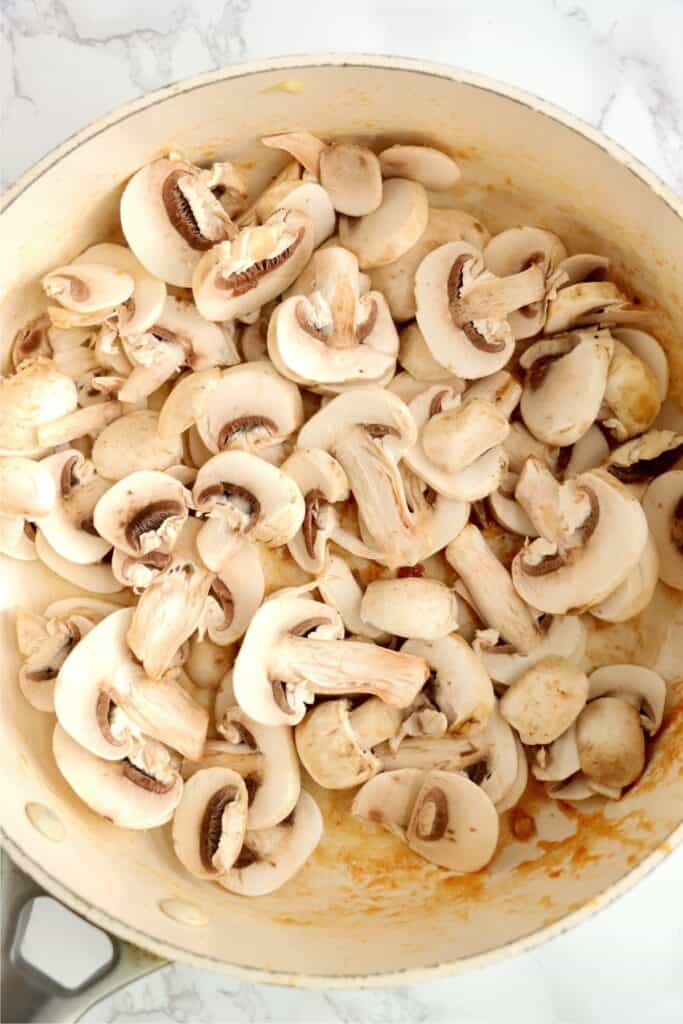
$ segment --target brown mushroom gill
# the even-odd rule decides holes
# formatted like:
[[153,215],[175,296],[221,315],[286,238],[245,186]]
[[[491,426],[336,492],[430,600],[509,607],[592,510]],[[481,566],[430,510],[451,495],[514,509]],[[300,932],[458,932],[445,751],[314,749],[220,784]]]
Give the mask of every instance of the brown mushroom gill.
[[323,493],[317,488],[307,493],[305,497],[305,512],[302,527],[302,532],[306,550],[311,559],[315,558],[315,547],[319,529],[320,516],[323,509],[327,507]]
[[137,511],[128,523],[125,529],[125,537],[128,544],[136,550],[140,549],[142,536],[149,533],[157,532],[169,518],[182,516],[184,511],[183,505],[178,501],[170,499],[165,499],[150,503]]
[[467,321],[463,323],[460,315],[459,304],[462,296],[463,278],[465,266],[472,260],[471,256],[463,254],[457,257],[453,264],[447,280],[447,292],[450,315],[455,325],[460,328],[474,347],[483,352],[492,353],[497,353],[503,350],[505,343],[503,339],[490,341],[478,330],[472,321]]
[[673,448],[666,450],[651,458],[644,458],[625,466],[612,463],[607,468],[609,473],[615,477],[621,482],[626,484],[643,482],[670,470],[683,455],[683,442]]
[[335,296],[336,302],[331,308],[332,318],[330,323],[323,325],[316,324],[307,316],[306,303],[302,300],[296,305],[296,320],[303,331],[332,348],[351,348],[363,343],[374,329],[378,314],[378,308],[375,300],[371,300],[367,317],[359,323],[355,324],[356,296],[349,288],[345,301]]
[[202,505],[211,499],[221,505],[233,505],[248,518],[242,532],[247,533],[255,526],[261,511],[261,505],[257,497],[245,487],[231,482],[221,482],[211,485],[204,489],[197,497],[198,504]]
[[211,585],[209,593],[216,601],[219,606],[224,619],[224,628],[228,629],[234,619],[234,602],[232,594],[229,587],[220,579],[216,578]]
[[179,187],[180,178],[190,177],[185,170],[173,170],[165,179],[162,188],[162,201],[169,219],[174,228],[194,251],[207,251],[216,243],[202,234],[192,209],[191,205]]
[[79,456],[75,455],[70,457],[64,462],[60,475],[60,492],[63,498],[68,498],[80,482],[76,471],[76,467],[79,461]]
[[219,451],[224,450],[240,436],[244,438],[260,437],[271,438],[277,433],[277,424],[270,418],[260,415],[245,415],[226,422],[221,428],[218,434],[217,443]]
[[123,745],[124,741],[115,737],[111,729],[111,719],[113,712],[117,706],[109,693],[105,691],[101,691],[98,695],[96,703],[95,712],[96,720],[101,733],[107,742],[117,746]]
[[415,829],[416,835],[420,840],[428,842],[441,840],[445,834],[449,823],[448,804],[446,794],[438,786],[431,786],[421,797],[419,803],[414,812],[415,818]]
[[242,848],[236,860],[233,865],[233,869],[239,870],[247,868],[261,859],[259,855],[254,851],[245,843]]
[[276,255],[258,260],[242,271],[236,271],[228,275],[218,273],[215,282],[215,287],[221,291],[228,291],[235,297],[245,294],[253,289],[261,278],[286,262],[298,248],[305,236],[304,228],[300,228],[292,242]]
[[72,623],[67,623],[67,629],[68,635],[66,636],[63,644],[52,656],[48,665],[42,669],[38,669],[26,672],[26,679],[36,682],[43,682],[55,679],[61,666],[72,649],[81,638],[81,633],[78,627]]
[[587,544],[597,527],[600,516],[600,509],[597,497],[593,489],[584,485],[581,490],[589,498],[589,510],[588,514],[576,532],[578,536],[576,544],[562,546],[557,553],[546,555],[537,563],[530,563],[525,558],[521,559],[521,568],[526,575],[538,577],[549,574],[566,565],[571,563],[580,549]]
[[678,501],[673,512],[671,528],[671,538],[674,544],[683,555],[683,496]]
[[213,858],[219,846],[222,832],[222,820],[225,809],[235,800],[238,794],[235,786],[225,786],[215,792],[207,804],[201,823],[199,845],[201,861],[204,867],[208,870],[214,869]]
[[289,702],[287,694],[287,687],[285,683],[281,681],[271,681],[271,688],[275,704],[285,715],[294,716],[295,710]]
[[536,391],[542,386],[553,363],[560,359],[565,353],[549,353],[538,357],[527,370],[527,380],[532,391]]
[[164,782],[139,768],[126,758],[123,762],[123,773],[124,777],[146,791],[155,793],[160,795],[169,792],[175,784],[174,778]]

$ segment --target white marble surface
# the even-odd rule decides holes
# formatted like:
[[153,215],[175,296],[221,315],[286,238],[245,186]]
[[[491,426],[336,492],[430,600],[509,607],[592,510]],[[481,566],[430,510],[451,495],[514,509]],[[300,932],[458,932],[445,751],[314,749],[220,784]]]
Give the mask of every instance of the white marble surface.
[[[0,185],[4,187],[54,145],[107,110],[170,81],[234,61],[272,55],[330,49],[411,55],[456,64],[512,82],[565,106],[616,138],[683,194],[683,0],[495,0],[344,0],[340,3],[260,0],[0,0]],[[405,989],[352,993],[307,993],[242,984],[180,966],[167,969],[108,999],[85,1017],[89,1022],[279,1022],[300,1021],[387,1024],[430,1022],[533,1024],[607,1024],[644,1019],[660,1024],[683,1021],[683,851],[679,851],[637,889],[583,927],[530,954],[476,974]]]

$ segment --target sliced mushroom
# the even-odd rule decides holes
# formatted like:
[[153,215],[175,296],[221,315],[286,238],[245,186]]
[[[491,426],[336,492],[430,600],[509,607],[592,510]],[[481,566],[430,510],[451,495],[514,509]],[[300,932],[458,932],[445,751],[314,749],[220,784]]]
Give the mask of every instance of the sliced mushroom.
[[641,499],[649,483],[653,478],[676,467],[679,461],[683,461],[683,434],[675,433],[669,430],[649,430],[648,432],[625,443],[607,453],[604,462],[608,473],[630,488],[635,496]]
[[417,323],[410,323],[402,329],[399,336],[400,344],[398,359],[401,365],[416,380],[428,383],[441,382],[450,382],[452,378],[451,371],[442,366],[437,361],[432,354]]
[[315,800],[303,789],[292,813],[283,821],[272,828],[247,831],[241,853],[231,871],[217,879],[223,887],[234,893],[246,896],[259,896],[275,891],[297,874],[314,851],[323,833],[323,819]]
[[580,772],[580,766],[576,738],[576,724],[575,722],[552,743],[547,746],[540,746],[534,750],[531,765],[532,774],[539,780],[554,783],[564,783]]
[[272,210],[268,210],[264,219],[276,210],[298,210],[309,218],[313,226],[313,246],[315,250],[328,240],[334,233],[336,226],[336,213],[329,194],[321,185],[311,181],[290,182],[284,186],[284,195],[276,197]]
[[381,195],[381,202],[374,211],[358,217],[339,217],[339,235],[342,246],[355,254],[362,270],[386,266],[399,259],[418,242],[427,225],[429,213],[427,194],[423,186],[419,183],[400,178],[394,178],[384,183]]
[[405,837],[412,809],[425,777],[425,772],[416,768],[402,768],[394,770],[383,771],[366,782],[356,795],[350,812],[355,816],[380,825],[405,842]]
[[487,624],[496,630],[506,643],[510,644],[517,653],[528,655],[540,643],[540,633],[528,607],[516,591],[508,572],[496,557],[478,528],[470,523],[461,532],[457,538],[448,545],[445,555],[448,561],[464,580],[480,615]]
[[630,703],[617,697],[604,696],[591,701],[579,716],[576,726],[576,739],[580,768],[592,783],[611,788],[620,789],[631,784],[641,775],[645,765],[645,742],[638,710]]
[[153,550],[146,554],[136,558],[132,557],[118,549],[114,549],[111,561],[111,570],[116,580],[123,586],[131,587],[137,594],[145,589],[162,572],[168,568],[171,561],[171,555],[157,550]]
[[242,637],[257,609],[263,601],[265,580],[257,545],[245,544],[238,548],[223,566],[211,583],[203,620],[211,641],[222,646],[232,643]]
[[275,298],[293,282],[310,258],[313,246],[314,230],[312,221],[298,210],[280,210],[271,215],[263,225],[244,228],[233,240],[215,246],[201,258],[194,272],[192,282],[194,298],[200,313],[208,320],[228,320],[254,312],[261,306]]
[[88,405],[38,428],[38,439],[41,445],[47,448],[76,441],[86,435],[94,436],[99,434],[105,427],[123,415],[124,407],[120,402],[106,399],[100,391],[100,396],[103,400]]
[[612,328],[611,333],[614,338],[627,347],[635,357],[639,358],[650,370],[657,383],[660,402],[664,402],[668,393],[670,376],[667,355],[660,343],[651,335],[643,331],[631,328]]
[[643,507],[659,556],[659,577],[664,583],[678,590],[683,590],[683,470],[673,470],[663,474],[655,479],[648,488],[643,499]]
[[320,183],[328,193],[335,209],[340,213],[355,217],[360,217],[370,214],[379,207],[383,197],[382,178],[379,161],[376,155],[366,147],[351,143],[336,143],[320,150],[318,159]]
[[52,362],[40,358],[23,366],[13,375],[0,379],[0,455],[19,455],[32,456],[41,454],[42,446],[36,433],[39,427],[74,411],[77,406],[78,396],[76,386],[71,378],[58,371]]
[[509,317],[509,322],[516,339],[530,338],[540,333],[545,323],[548,301],[556,297],[558,286],[567,278],[560,268],[567,254],[564,245],[558,237],[551,232],[533,227],[514,227],[494,236],[484,249],[484,257],[487,268],[498,277],[505,277],[517,274],[534,265],[540,266],[544,274],[545,288],[541,299],[511,313]]
[[111,544],[107,539],[97,534],[93,521],[94,510],[97,503],[110,487],[110,482],[97,474],[92,463],[74,449],[67,449],[44,459],[41,464],[51,475],[55,484],[56,499],[54,507],[39,520],[40,529],[54,550],[66,559],[77,564],[89,564],[97,562],[109,551]]
[[476,639],[475,648],[492,680],[507,687],[539,661],[549,656],[555,656],[577,664],[581,664],[586,648],[586,630],[582,619],[577,616],[554,616],[546,630],[542,629],[540,642],[526,655],[510,652],[507,645],[491,646]]
[[510,424],[510,431],[504,443],[504,448],[507,454],[510,471],[519,474],[529,456],[533,455],[540,459],[552,470],[556,469],[558,457],[558,449],[544,443],[533,436],[521,422],[515,421]]
[[618,441],[623,441],[642,433],[651,426],[659,412],[661,402],[657,380],[645,362],[636,356],[628,347],[613,338],[613,352],[609,365],[606,385],[599,417],[603,424]]
[[57,489],[54,477],[46,465],[21,456],[0,457],[0,516],[20,519],[19,531],[23,532],[23,520],[40,518],[50,514],[57,500]]
[[457,605],[453,593],[445,584],[433,579],[413,577],[404,577],[393,579],[380,579],[371,582],[365,590],[360,609],[362,620],[376,629],[405,638],[435,639],[446,636],[457,628]]
[[592,615],[601,620],[614,623],[626,621],[642,612],[652,600],[659,576],[659,559],[657,547],[651,533],[648,531],[648,537],[640,559],[621,584],[607,597],[597,604],[591,606],[590,611]]
[[296,747],[301,762],[316,783],[328,789],[348,789],[361,784],[380,770],[380,763],[373,753],[373,748],[397,734],[403,715],[398,708],[391,707],[376,697],[371,697],[352,710],[349,699],[327,700],[313,708],[295,728]]
[[38,557],[35,544],[36,528],[31,522],[15,517],[8,517],[0,516],[0,553],[17,560],[24,561],[35,561]]
[[462,175],[455,161],[445,153],[430,146],[395,144],[379,153],[379,162],[383,179],[404,178],[418,182],[431,191],[445,191],[456,185]]
[[121,480],[133,472],[154,470],[163,471],[178,463],[182,457],[182,445],[179,437],[161,438],[159,431],[159,415],[151,410],[140,410],[118,418],[101,432],[95,441],[92,452],[92,461],[98,473],[109,480]]
[[606,461],[609,455],[609,445],[602,430],[594,424],[575,444],[560,448],[554,470],[566,480],[598,467]]
[[509,419],[519,404],[522,392],[521,384],[508,371],[498,371],[498,372],[469,384],[462,397],[463,404],[475,399],[481,400],[493,405],[496,410]]
[[[480,731],[471,735],[431,735],[409,736],[404,737],[398,746],[389,742],[381,744],[374,750],[381,763],[381,771],[386,772],[409,770],[418,770],[422,772],[436,768],[440,770],[469,773],[473,778],[483,777],[486,769],[485,761],[490,749],[489,739],[484,732]],[[512,730],[504,723],[511,735]]]
[[556,297],[548,304],[545,333],[550,334],[574,329],[578,327],[605,324],[633,323],[638,321],[647,315],[637,307],[633,307],[615,284],[606,281],[573,284],[560,288]]
[[514,474],[505,473],[497,490],[493,491],[488,495],[487,508],[497,523],[503,527],[507,532],[528,537],[538,537],[538,531],[524,510],[521,504],[515,499],[515,490],[519,477]]
[[150,470],[133,473],[114,484],[98,501],[94,511],[94,526],[98,534],[133,559],[157,550],[167,554],[171,550],[187,518],[188,512],[186,490],[179,481],[164,473]]
[[310,173],[319,178],[321,154],[327,149],[327,145],[308,132],[282,132],[262,137],[261,141],[263,145],[273,149],[282,150],[290,155]]
[[605,281],[609,270],[610,263],[608,258],[600,255],[588,253],[570,255],[560,262],[559,268],[567,278],[566,285],[572,285],[587,282]]
[[215,881],[230,870],[240,853],[246,832],[248,797],[244,781],[239,773],[223,767],[207,767],[199,770],[185,781],[182,796],[173,819],[172,836],[174,849],[183,866],[194,876]]
[[666,684],[660,674],[639,665],[613,664],[604,666],[592,672],[589,678],[588,700],[592,701],[603,696],[613,696],[632,704],[639,714],[642,727],[651,737],[657,733],[662,724],[667,694]]
[[553,742],[576,720],[586,703],[588,695],[588,680],[585,674],[576,664],[552,654],[539,660],[512,682],[501,699],[500,708],[501,713],[517,732],[525,745],[545,745]]
[[158,419],[158,432],[160,437],[167,440],[178,437],[191,427],[204,413],[208,403],[210,394],[223,378],[219,368],[213,367],[202,371],[186,373],[177,380],[161,408]]
[[[118,330],[122,336],[144,333],[151,328],[161,314],[166,300],[166,286],[163,281],[149,273],[130,250],[124,246],[107,243],[100,243],[89,248],[73,261],[73,265],[86,264],[100,264],[129,275],[134,283],[133,293],[117,308]],[[112,301],[105,305],[116,305]]]
[[368,642],[342,640],[343,626],[337,612],[324,604],[304,598],[284,597],[272,599],[262,605],[251,621],[235,663],[233,683],[236,699],[245,712],[265,725],[298,724],[315,694],[334,695],[374,694],[397,708],[408,706],[427,678],[427,664],[421,659],[380,648]]
[[520,407],[523,421],[535,438],[548,444],[564,446],[573,444],[583,436],[597,417],[603,400],[614,343],[608,331],[582,331],[555,339],[545,339],[533,345],[525,352],[520,361],[527,372]]
[[338,611],[347,631],[356,636],[362,636],[378,642],[383,642],[389,639],[387,632],[365,622],[361,615],[363,591],[346,561],[336,555],[330,555],[323,574],[317,581],[317,588],[324,601]]
[[96,262],[89,263],[75,262],[72,264],[58,267],[43,277],[41,284],[48,298],[55,299],[63,308],[77,314],[98,315],[102,312],[102,320],[114,308],[126,302],[132,296],[135,286],[134,278],[123,270]]
[[109,552],[100,561],[87,564],[78,564],[59,554],[50,544],[39,528],[33,542],[36,556],[45,566],[58,576],[86,591],[99,594],[111,594],[119,592],[124,588],[125,584],[116,579],[108,562]]
[[304,517],[300,529],[288,543],[289,550],[296,562],[305,572],[318,573],[324,569],[327,559],[327,543],[337,523],[337,516],[333,505],[349,498],[348,478],[339,463],[326,450],[314,448],[298,448],[283,462],[281,469],[296,482],[303,496],[305,505]]
[[12,342],[11,349],[12,356],[11,363],[14,370],[19,370],[25,361],[32,361],[40,357],[50,359],[53,354],[52,345],[50,340],[51,324],[49,317],[45,314],[40,314],[23,325],[16,333]]
[[403,652],[427,658],[430,669],[430,681],[429,688],[436,706],[447,718],[448,732],[464,735],[476,734],[486,725],[494,707],[495,700],[492,685],[486,670],[473,650],[460,636],[455,634],[431,641],[409,641],[400,648]]
[[593,528],[594,501],[590,493],[574,479],[560,485],[544,462],[532,455],[526,461],[518,478],[515,490],[515,496],[535,528],[537,534],[549,542],[555,543],[563,551],[581,542],[585,533]]
[[455,474],[469,467],[484,454],[503,442],[509,432],[509,424],[506,417],[490,403],[478,398],[472,398],[460,406],[434,412],[424,425],[421,436],[423,450],[430,461],[445,472]]

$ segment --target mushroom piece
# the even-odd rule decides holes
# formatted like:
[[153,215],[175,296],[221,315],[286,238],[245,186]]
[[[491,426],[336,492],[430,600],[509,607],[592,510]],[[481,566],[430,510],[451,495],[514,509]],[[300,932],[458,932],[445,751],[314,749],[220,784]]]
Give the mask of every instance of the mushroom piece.
[[221,646],[226,646],[242,637],[256,611],[263,601],[265,580],[257,545],[245,544],[238,548],[225,563],[211,583],[203,617],[203,621],[211,641]]
[[626,346],[634,356],[641,360],[648,367],[657,383],[660,402],[664,402],[668,393],[670,376],[667,355],[660,343],[651,335],[643,331],[632,328],[612,328],[611,333],[614,339]]
[[[456,735],[452,734],[438,735],[431,734],[415,736],[405,735],[399,745],[389,742],[378,745],[375,749],[375,755],[380,759],[382,772],[388,772],[417,769],[422,772],[436,768],[440,770],[469,773],[473,778],[483,778],[486,769],[485,761],[490,749],[488,737],[483,731],[468,735]],[[504,723],[511,735],[512,730]]]
[[608,458],[610,451],[609,445],[602,430],[594,424],[579,440],[572,445],[560,448],[555,465],[555,470],[565,481],[602,465]]
[[206,392],[196,420],[200,436],[209,451],[215,453],[233,448],[255,451],[280,443],[300,427],[304,417],[301,397],[298,388],[280,375],[269,362],[258,361],[239,365],[224,371],[219,381]]
[[542,460],[531,455],[526,461],[519,476],[515,490],[515,496],[535,528],[537,534],[549,542],[556,544],[564,551],[582,540],[583,534],[593,528],[594,502],[589,492],[577,482],[579,478],[572,479],[560,484]]
[[357,793],[352,804],[351,813],[355,816],[380,825],[404,842],[412,809],[425,777],[425,772],[417,768],[400,768],[393,770],[385,770],[367,781]]
[[164,402],[159,412],[157,429],[160,437],[167,440],[178,437],[195,424],[205,411],[210,394],[223,378],[219,367],[212,367],[201,371],[188,372],[179,377]]
[[541,637],[535,621],[527,605],[517,592],[508,572],[492,551],[481,532],[476,526],[469,523],[446,548],[446,558],[449,563],[463,579],[482,619],[491,627],[518,653],[526,656],[539,644]]
[[50,336],[51,330],[51,323],[47,314],[42,313],[26,323],[16,332],[11,345],[11,365],[15,371],[20,369],[25,361],[32,361],[40,357],[47,360],[51,359],[53,352]]
[[0,516],[0,552],[16,560],[25,561],[35,561],[38,557],[35,544],[36,528],[31,522],[15,517],[6,517]]
[[294,809],[287,818],[272,828],[247,831],[241,852],[232,869],[218,880],[220,884],[231,892],[246,896],[259,896],[275,891],[297,874],[314,851],[323,833],[323,819],[315,800],[303,789]]
[[347,632],[379,642],[384,642],[389,639],[388,635],[383,629],[377,629],[363,620],[361,614],[363,591],[346,561],[336,555],[330,555],[327,560],[324,573],[316,581],[317,588],[324,601],[339,612]]
[[298,210],[309,218],[313,226],[313,248],[316,249],[328,240],[334,234],[336,226],[336,213],[329,194],[320,184],[310,181],[284,183],[282,187],[283,195],[275,196],[273,205],[261,219],[265,219],[277,210]]
[[375,210],[358,217],[341,216],[339,222],[339,234],[341,245],[356,255],[361,269],[371,269],[385,266],[399,259],[418,242],[427,225],[429,214],[428,198],[424,187],[419,183],[400,178],[394,178],[384,183],[381,195],[381,201]]
[[77,564],[90,564],[100,561],[109,551],[111,544],[105,537],[99,536],[93,523],[94,510],[101,497],[108,492],[110,482],[97,474],[94,465],[75,449],[66,449],[42,460],[41,464],[50,474],[54,482],[56,500],[52,509],[39,519],[40,530],[54,550],[65,559]]
[[329,147],[309,132],[302,132],[281,132],[260,138],[262,144],[269,148],[282,150],[290,155],[312,175],[319,178],[321,154]]
[[625,579],[641,558],[647,539],[647,521],[641,505],[619,484],[598,470],[578,476],[573,483],[588,496],[590,509],[582,524],[564,541],[552,542],[540,537],[515,556],[512,565],[512,579],[518,594],[531,606],[547,613],[564,615],[571,609],[586,609],[607,597]]
[[285,597],[270,599],[257,611],[248,628],[235,664],[233,681],[235,696],[242,709],[254,719],[266,725],[298,724],[314,695],[351,695],[374,694],[392,706],[408,707],[428,676],[427,663],[422,659],[383,649],[369,642],[342,640],[344,629],[338,613],[323,603],[300,597]]
[[171,560],[171,555],[157,550],[153,550],[146,554],[136,558],[132,557],[118,549],[114,549],[111,561],[111,571],[115,579],[124,587],[130,587],[137,593],[143,590],[155,580],[157,576],[169,567]]
[[276,297],[292,283],[311,257],[314,235],[313,223],[306,215],[296,210],[278,210],[262,225],[244,228],[231,242],[225,242],[215,246],[201,258],[194,272],[192,284],[195,301],[201,315],[208,320],[229,320],[252,313]]
[[161,683],[147,679],[127,646],[126,638],[135,612],[132,608],[124,608],[106,616],[75,645],[60,668],[54,690],[55,712],[62,727],[75,741],[98,757],[107,760],[123,760],[134,751],[140,732],[152,737],[194,760],[201,755],[208,725],[208,715],[186,692],[180,684],[167,677]]
[[651,533],[648,531],[648,537],[640,559],[621,584],[601,602],[591,606],[590,611],[592,615],[601,620],[614,623],[624,622],[637,615],[647,607],[653,597],[659,575],[659,559],[657,547]]
[[541,624],[541,637],[539,643],[526,655],[510,652],[506,645],[492,646],[476,638],[474,646],[492,680],[499,684],[508,686],[539,661],[549,656],[554,656],[580,665],[586,648],[586,629],[581,617],[573,616],[553,616],[548,627],[544,629],[544,620]]
[[222,452],[209,459],[198,471],[193,490],[193,500],[198,511],[208,516],[199,539],[199,551],[206,565],[215,572],[221,571],[227,557],[247,539],[261,542],[274,548],[290,541],[300,528],[305,517],[305,504],[302,494],[294,480],[277,467],[249,452],[235,450]]
[[430,680],[428,688],[436,706],[447,718],[449,733],[464,735],[476,734],[487,724],[495,703],[494,693],[488,673],[477,655],[461,636],[454,634],[430,641],[409,641],[401,647],[402,652],[426,658],[430,669]]
[[239,855],[245,836],[248,811],[247,789],[241,775],[226,767],[208,767],[200,769],[185,781],[182,795],[173,819],[172,838],[175,852],[184,867],[196,877],[215,881],[230,870]]
[[553,334],[581,327],[602,324],[635,323],[648,315],[645,311],[631,305],[626,297],[614,283],[606,281],[571,284],[558,290],[557,296],[548,303],[547,315],[544,329],[546,334]]
[[75,383],[71,378],[59,372],[51,361],[39,358],[20,367],[14,374],[0,379],[0,456],[13,455],[35,456],[41,454],[43,448],[36,433],[39,427],[74,411],[77,407],[78,395]]
[[415,289],[415,274],[424,257],[436,248],[447,243],[461,240],[479,249],[485,244],[489,236],[483,225],[471,215],[461,210],[450,208],[429,208],[427,226],[416,242],[404,254],[385,266],[373,268],[370,272],[372,286],[384,295],[389,305],[394,320],[404,322],[412,319],[416,312]]
[[603,424],[618,441],[623,441],[642,433],[651,426],[659,412],[661,402],[657,380],[645,362],[636,356],[628,347],[613,338],[613,351],[609,366],[606,385],[599,417]]
[[140,169],[128,182],[121,198],[120,213],[121,225],[128,244],[139,261],[151,274],[172,285],[187,287],[191,285],[193,272],[202,254],[217,243],[234,237],[237,230],[214,191],[220,184],[220,164],[210,170],[203,170],[183,160],[162,157]]
[[436,360],[432,354],[417,323],[410,323],[401,330],[399,336],[399,349],[398,360],[402,367],[416,380],[428,383],[443,382],[452,382],[452,376],[451,371],[442,366]]
[[517,534],[528,537],[538,537],[538,531],[520,504],[515,497],[515,490],[519,477],[512,473],[505,473],[497,489],[488,495],[487,508],[497,523],[509,533]]
[[[164,282],[147,271],[131,251],[124,246],[107,243],[101,243],[90,247],[73,261],[72,267],[82,264],[100,264],[126,274],[132,278],[134,286],[132,294],[117,307],[117,325],[121,336],[144,333],[149,330],[161,314],[165,303],[167,290]],[[116,304],[107,301],[108,306]]]
[[394,370],[398,347],[398,336],[384,297],[378,291],[360,295],[358,264],[353,254],[339,247],[326,247],[314,254],[315,289],[308,297],[292,296],[277,307],[270,320],[268,331],[268,349],[271,358],[282,374],[299,384],[320,385],[374,381]]
[[455,186],[461,177],[461,173],[456,161],[442,151],[432,147],[423,145],[415,145],[395,144],[379,153],[379,163],[383,179],[403,178],[418,182],[431,191],[445,191]]
[[520,359],[521,366],[527,371],[520,406],[523,421],[534,437],[546,444],[564,446],[573,444],[583,436],[598,416],[605,392],[614,343],[608,331],[581,331],[555,339],[545,339],[529,347]]
[[96,439],[92,451],[92,461],[98,473],[109,480],[118,481],[134,472],[155,470],[164,471],[182,460],[182,445],[179,437],[162,438],[159,432],[159,415],[151,410],[139,410],[120,417],[103,429]]
[[99,594],[112,594],[121,591],[125,585],[114,577],[111,567],[107,560],[109,556],[109,550],[100,561],[87,564],[78,564],[62,556],[51,546],[39,528],[35,534],[33,544],[36,557],[52,572],[83,590]]
[[171,551],[188,516],[187,492],[180,481],[162,472],[150,470],[132,473],[109,488],[95,506],[93,519],[96,532],[116,548],[135,559],[155,551],[166,553]]
[[477,379],[501,370],[511,357],[514,347],[514,336],[507,319],[508,314],[539,300],[544,292],[544,278],[542,268],[535,264],[518,274],[499,279],[484,269],[483,256],[477,248],[465,242],[450,242],[430,252],[419,265],[415,278],[415,292],[417,307],[417,322],[435,359],[457,375],[466,379]]
[[298,448],[282,463],[281,470],[294,480],[303,496],[305,508],[303,521],[299,530],[288,542],[289,551],[297,563],[305,572],[318,573],[324,569],[327,561],[327,543],[337,523],[337,516],[333,505],[349,498],[349,487],[346,475],[339,463],[326,450],[314,448]]
[[53,447],[81,439],[85,435],[95,436],[115,420],[122,416],[125,407],[119,401],[107,400],[103,392],[97,392],[102,400],[90,404],[38,428],[37,433],[40,444],[46,448]]
[[639,712],[631,703],[617,697],[605,696],[592,700],[582,712],[576,723],[576,740],[580,767],[591,783],[619,790],[631,784],[641,775],[645,765],[645,743]]
[[565,285],[572,285],[587,282],[601,282],[607,279],[610,263],[609,258],[590,253],[579,253],[567,257],[559,263],[559,268],[567,278]]
[[36,519],[50,514],[56,502],[57,489],[54,477],[46,465],[21,456],[0,457],[0,518],[19,519],[18,532],[23,532],[23,519]]
[[318,158],[320,183],[329,195],[335,210],[355,218],[370,214],[378,208],[383,199],[382,178],[379,161],[375,153],[366,147],[351,143],[335,143],[320,150]]
[[540,659],[512,682],[500,700],[500,710],[503,716],[516,731],[525,745],[545,745],[553,742],[576,720],[586,703],[588,695],[588,680],[585,674],[576,664],[554,655]]
[[133,294],[135,287],[134,278],[123,270],[97,262],[88,263],[75,262],[72,264],[58,267],[43,277],[41,283],[44,291],[48,298],[54,299],[65,309],[74,313],[99,316],[103,319],[116,307],[126,302]]
[[463,404],[475,399],[484,401],[490,404],[508,420],[518,406],[522,392],[521,384],[508,371],[498,371],[498,372],[469,384],[462,397]]
[[635,438],[606,453],[604,461],[607,472],[629,488],[635,496],[642,499],[648,485],[653,478],[675,468],[679,462],[683,460],[683,435],[669,430],[652,430]]
[[619,698],[630,704],[638,711],[642,728],[651,736],[655,735],[661,727],[664,713],[667,691],[666,683],[658,673],[639,665],[619,664],[611,664],[593,671],[589,677],[588,702],[606,696]]
[[550,744],[546,746],[540,746],[533,751],[531,766],[533,776],[539,780],[552,783],[563,783],[580,773],[580,767],[578,751],[576,741],[576,725],[574,721],[569,728]]
[[552,470],[556,470],[558,458],[558,449],[544,443],[533,436],[521,422],[515,421],[510,424],[510,431],[503,445],[508,459],[509,470],[517,474],[521,473],[523,467],[528,457],[532,455],[536,456]]
[[434,401],[435,395],[432,401],[433,412],[423,427],[421,437],[424,453],[432,463],[447,473],[457,473],[465,469],[490,450],[504,441],[509,431],[508,419],[490,403],[478,398],[471,398],[466,402],[457,406],[444,409],[442,403]]
[[434,579],[413,577],[402,577],[394,579],[380,579],[370,582],[362,599],[360,611],[362,620],[374,628],[400,637],[430,640],[446,636],[457,628],[457,606],[454,594],[446,585]]
[[668,585],[678,590],[683,590],[683,470],[672,470],[656,478],[649,486],[644,496],[642,506],[659,555],[659,578]]
[[522,272],[530,266],[538,265],[542,269],[546,288],[541,299],[509,314],[509,322],[516,340],[530,338],[540,333],[545,323],[548,301],[556,297],[558,287],[566,278],[561,269],[562,261],[568,256],[565,247],[559,238],[551,232],[533,227],[514,227],[494,236],[484,248],[484,259],[488,270],[499,277],[507,277]]
[[146,737],[141,738],[125,758],[115,761],[101,759],[73,740],[58,723],[54,730],[52,747],[57,767],[77,796],[95,812],[118,827],[139,830],[159,827],[171,819],[179,803],[183,790],[183,783],[173,756],[162,744]]
[[317,784],[325,788],[338,790],[352,788],[366,781],[380,770],[380,763],[373,753],[373,747],[393,737],[398,731],[403,716],[400,709],[388,705],[376,697],[372,697],[352,709],[349,699],[329,700],[315,706],[295,728],[296,749],[302,764]]

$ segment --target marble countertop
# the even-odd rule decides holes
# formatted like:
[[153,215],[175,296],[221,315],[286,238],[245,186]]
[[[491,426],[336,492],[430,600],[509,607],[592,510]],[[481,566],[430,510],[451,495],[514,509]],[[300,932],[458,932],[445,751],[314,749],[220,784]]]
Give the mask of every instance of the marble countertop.
[[[683,61],[679,58],[683,30],[683,0],[483,0],[476,4],[462,0],[345,0],[341,3],[261,0],[117,0],[0,0],[0,187],[4,187],[57,143],[107,110],[169,82],[231,62],[274,55],[330,49],[401,54],[459,65],[515,84],[566,107],[620,141],[683,195]],[[106,1000],[83,1018],[90,1022],[278,1022],[301,1021],[386,1024],[453,1022],[460,1024],[490,1024],[504,1018],[507,1024],[609,1024],[643,1018],[662,1024],[683,1020],[683,849],[679,851],[635,890],[585,925],[530,954],[468,976],[413,987],[372,992],[307,993],[247,984],[180,966],[167,968]]]

